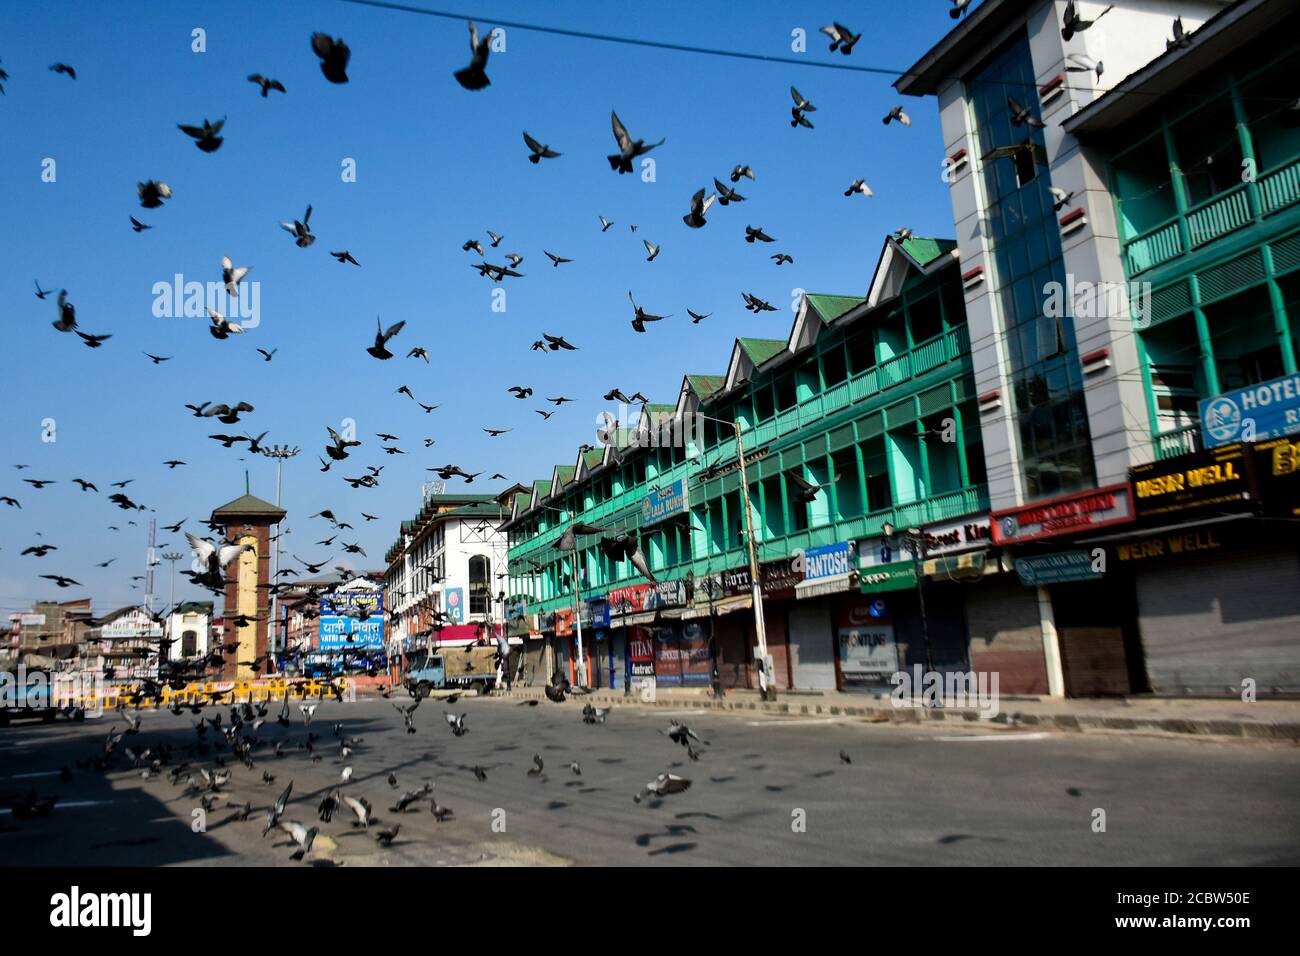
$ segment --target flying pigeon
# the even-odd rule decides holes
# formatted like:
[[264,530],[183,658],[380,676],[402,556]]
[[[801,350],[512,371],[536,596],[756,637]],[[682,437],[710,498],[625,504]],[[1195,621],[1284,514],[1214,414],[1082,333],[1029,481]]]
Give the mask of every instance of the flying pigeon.
[[399,333],[405,324],[404,320],[398,322],[384,330],[377,316],[377,332],[373,345],[365,350],[373,357],[382,360],[390,359],[394,356],[386,347],[386,342]]
[[548,145],[542,144],[529,135],[528,131],[523,131],[523,138],[530,151],[529,162],[535,164],[539,164],[542,158],[555,158],[560,156],[561,154],[550,149]]
[[490,52],[490,47],[493,31],[489,30],[487,34],[480,39],[477,27],[473,20],[468,20],[468,26],[470,35],[469,39],[472,58],[468,66],[454,73],[454,77],[463,88],[471,90],[480,90],[491,84],[486,74],[485,69]]
[[267,98],[270,90],[275,90],[283,93],[287,91],[280,81],[262,76],[261,74],[254,73],[247,77],[248,81],[258,84],[261,90],[261,94],[262,98]]
[[213,124],[204,118],[202,128],[190,125],[178,124],[178,128],[187,135],[195,139],[197,148],[208,153],[215,152],[222,144],[224,140],[219,134],[224,125],[224,118]]
[[328,35],[321,33],[313,33],[311,40],[312,49],[321,60],[320,68],[323,74],[331,83],[344,84],[348,82],[347,69],[350,57],[350,50],[341,37],[337,39],[331,39]]
[[616,170],[620,175],[632,172],[632,161],[636,158],[649,152],[667,140],[662,139],[656,143],[647,144],[641,139],[633,140],[615,112],[611,111],[611,120],[613,132],[619,148],[619,153],[607,157],[611,170]]

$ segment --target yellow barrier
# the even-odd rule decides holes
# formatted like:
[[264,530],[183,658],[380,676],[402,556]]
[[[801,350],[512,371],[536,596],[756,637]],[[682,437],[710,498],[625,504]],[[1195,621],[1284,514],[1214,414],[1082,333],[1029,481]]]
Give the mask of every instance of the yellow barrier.
[[[335,693],[346,694],[350,682],[346,677],[333,681],[316,678],[298,679],[275,677],[263,679],[243,679],[231,681],[208,680],[188,683],[184,688],[176,689],[163,684],[158,696],[140,701],[138,706],[153,708],[192,705],[196,703],[255,703],[286,699],[322,699]],[[87,693],[72,700],[86,710],[114,710],[121,706],[137,706],[131,699],[140,689],[140,685],[109,685],[100,693]],[[210,700],[215,693],[221,696],[219,702]]]

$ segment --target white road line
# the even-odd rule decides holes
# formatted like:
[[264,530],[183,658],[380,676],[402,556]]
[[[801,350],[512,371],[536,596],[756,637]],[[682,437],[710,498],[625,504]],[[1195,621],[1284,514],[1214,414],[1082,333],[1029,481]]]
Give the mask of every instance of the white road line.
[[8,779],[20,779],[53,776],[59,775],[62,771],[47,771],[43,772],[33,772],[8,775]]
[[805,725],[830,724],[843,722],[846,718],[838,717],[815,719],[801,718],[761,720],[753,720],[745,722],[749,726],[788,726]]
[[915,740],[932,740],[950,742],[972,742],[1018,740],[1037,740],[1047,738],[1052,735],[1047,732],[1034,732],[1032,733],[1012,733],[989,735],[962,735],[927,737],[916,736]]

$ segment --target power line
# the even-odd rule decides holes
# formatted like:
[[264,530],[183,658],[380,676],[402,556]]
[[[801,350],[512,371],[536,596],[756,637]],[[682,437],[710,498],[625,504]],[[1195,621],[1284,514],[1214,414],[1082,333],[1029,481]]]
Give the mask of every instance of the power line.
[[487,17],[434,10],[378,0],[342,0],[342,2],[454,20],[473,20],[513,29],[634,46],[646,47],[681,52],[801,66],[808,66],[879,75],[898,76],[906,72],[899,69],[782,57],[627,37],[620,37],[607,34],[507,21]]

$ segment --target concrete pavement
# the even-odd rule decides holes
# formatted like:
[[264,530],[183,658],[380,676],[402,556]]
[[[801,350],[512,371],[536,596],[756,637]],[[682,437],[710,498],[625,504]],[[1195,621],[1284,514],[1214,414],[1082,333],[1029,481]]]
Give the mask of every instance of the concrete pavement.
[[[908,864],[1259,865],[1300,863],[1300,749],[1278,742],[1099,734],[954,723],[872,723],[850,714],[797,715],[756,710],[723,711],[697,706],[619,706],[602,726],[581,723],[581,703],[466,697],[453,710],[467,715],[468,734],[453,738],[443,719],[444,703],[429,699],[416,711],[416,734],[406,734],[391,701],[322,702],[311,727],[267,725],[251,772],[225,755],[233,777],[201,833],[194,830],[198,800],[162,775],[146,781],[126,764],[106,773],[75,769],[72,783],[59,782],[59,769],[101,749],[111,719],[43,726],[24,722],[0,732],[0,791],[57,793],[61,801],[49,818],[25,822],[0,813],[0,855],[11,865],[489,865]],[[330,727],[335,721],[361,740],[347,761],[355,775],[343,791],[369,798],[379,822],[368,830],[350,826],[345,810],[323,824],[315,811],[345,765]],[[266,808],[291,778],[295,793],[285,817],[322,830],[306,863],[291,863],[287,836],[260,836]],[[173,747],[174,761],[201,764],[182,750],[195,739],[191,716],[145,711],[143,730],[125,746]],[[688,792],[637,805],[631,796],[659,772],[675,772],[694,781]],[[398,794],[427,782],[453,817],[437,824],[424,800],[402,815],[387,809]],[[671,716],[688,722],[708,743],[697,763],[663,734]],[[402,828],[391,848],[378,845],[374,833],[397,822]],[[236,821],[227,806],[248,801],[255,807],[247,822]],[[298,746],[315,731],[317,762]],[[529,776],[534,753],[543,758],[544,774]],[[275,759],[269,748],[283,740],[285,757]],[[1105,815],[1106,832],[1095,831],[1098,810]]]

